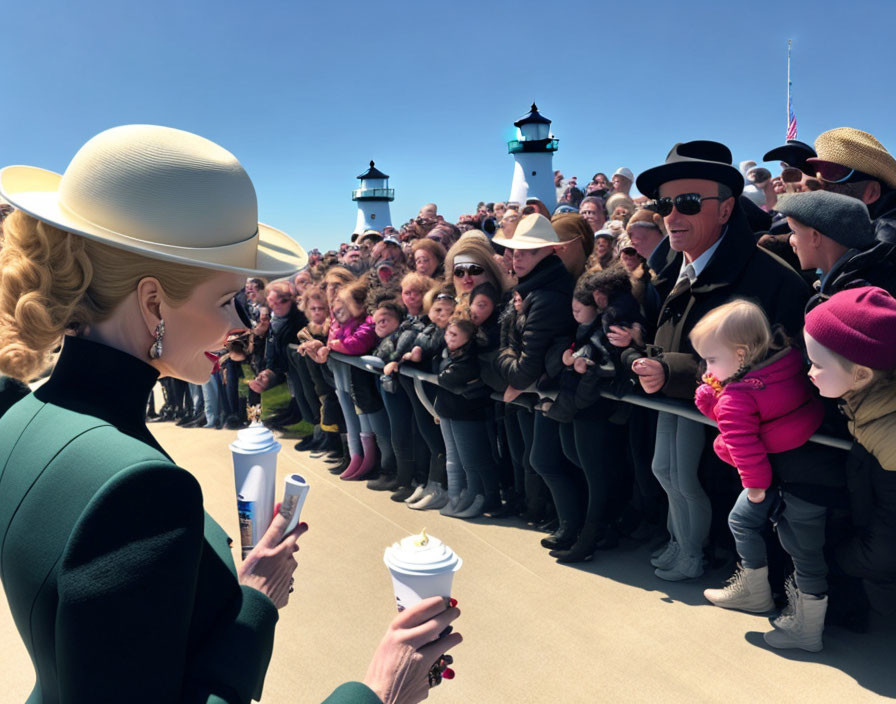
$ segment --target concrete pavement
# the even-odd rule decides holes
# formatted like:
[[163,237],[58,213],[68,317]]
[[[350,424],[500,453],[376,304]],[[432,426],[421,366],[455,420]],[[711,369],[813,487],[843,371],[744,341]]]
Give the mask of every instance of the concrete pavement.
[[[304,473],[312,487],[302,515],[311,528],[301,540],[295,592],[281,616],[263,698],[264,704],[322,701],[341,681],[363,678],[370,657],[394,611],[390,579],[381,557],[387,544],[424,528],[450,545],[465,561],[453,584],[463,614],[455,626],[466,639],[454,652],[457,677],[433,690],[429,701],[486,703],[625,702],[868,702],[896,696],[896,678],[892,674],[896,642],[893,621],[875,624],[873,632],[862,636],[831,628],[825,636],[825,650],[818,654],[767,649],[760,635],[770,627],[765,617],[720,610],[704,602],[702,589],[722,584],[727,574],[712,573],[688,583],[665,583],[652,575],[647,548],[626,542],[616,551],[598,554],[594,562],[576,566],[559,566],[538,543],[541,536],[517,520],[467,521],[442,517],[436,512],[415,512],[360,483],[344,482],[328,473],[325,465],[291,449],[294,441],[285,440],[278,467],[278,495],[285,473]],[[238,542],[232,466],[228,446],[236,431],[178,428],[167,422],[150,426],[170,455],[200,479],[207,509]],[[0,702],[23,702],[33,684],[33,671],[3,599],[0,603]]]

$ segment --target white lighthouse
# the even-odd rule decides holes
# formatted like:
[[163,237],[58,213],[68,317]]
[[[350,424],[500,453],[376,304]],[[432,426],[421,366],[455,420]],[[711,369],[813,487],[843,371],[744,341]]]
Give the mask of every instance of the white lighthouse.
[[558,146],[558,142],[550,132],[551,121],[540,114],[533,102],[530,112],[518,120],[513,124],[517,129],[517,139],[508,142],[508,152],[513,155],[515,162],[513,177],[509,201],[524,204],[527,198],[535,197],[542,201],[551,212],[556,205],[556,192],[553,179],[552,157]]
[[352,200],[358,202],[358,212],[354,234],[361,234],[364,230],[373,229],[381,232],[384,228],[391,225],[391,219],[389,203],[394,200],[394,190],[388,187],[388,175],[375,168],[374,161],[370,161],[370,169],[356,177],[360,180],[360,187],[352,191]]

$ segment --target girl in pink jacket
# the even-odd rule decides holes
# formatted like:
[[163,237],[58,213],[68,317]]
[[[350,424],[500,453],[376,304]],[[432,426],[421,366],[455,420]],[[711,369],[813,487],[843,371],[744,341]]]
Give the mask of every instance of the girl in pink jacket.
[[[706,373],[696,393],[696,405],[703,414],[718,423],[719,435],[714,442],[715,453],[739,472],[744,490],[729,515],[729,523],[741,561],[738,570],[724,589],[707,589],[704,593],[707,599],[716,605],[753,612],[770,611],[774,606],[769,583],[766,550],[762,535],[769,517],[781,502],[780,492],[769,490],[774,482],[768,454],[787,452],[803,446],[822,423],[824,408],[807,381],[801,352],[791,347],[770,351],[772,335],[767,318],[758,306],[745,300],[736,300],[711,311],[699,321],[690,334],[692,345],[706,363]],[[779,523],[779,536],[783,546],[793,559],[799,576],[802,565],[808,562],[808,572],[827,571],[819,548],[823,543],[824,520],[795,520],[787,521],[787,511],[805,509],[796,497],[787,496]],[[818,554],[807,554],[796,545],[819,544]],[[803,647],[778,644],[767,638],[769,643],[778,647]],[[807,530],[812,534],[808,541],[803,533]],[[810,503],[807,513],[814,513]]]
[[[378,467],[378,455],[385,465],[394,461],[390,437],[391,433],[388,418],[378,394],[363,388],[356,388],[356,384],[364,385],[371,382],[372,378],[368,372],[353,373],[353,367],[333,359],[331,364],[334,374],[337,396],[342,395],[340,402],[344,414],[357,412],[358,426],[345,419],[348,432],[347,439],[351,461],[339,477],[345,480],[359,480]],[[365,278],[341,287],[331,307],[332,316],[327,345],[329,351],[354,356],[366,355],[371,352],[378,342],[372,317],[368,313],[366,302],[368,287]],[[372,406],[365,401],[374,397],[379,403]],[[351,431],[353,427],[358,429],[357,436]]]

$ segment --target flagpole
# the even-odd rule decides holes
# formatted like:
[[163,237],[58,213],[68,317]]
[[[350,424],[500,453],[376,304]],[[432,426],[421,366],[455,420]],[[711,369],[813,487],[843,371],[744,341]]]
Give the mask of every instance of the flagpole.
[[787,99],[786,112],[787,116],[786,123],[786,131],[789,132],[791,103],[791,73],[790,69],[791,65],[791,39],[788,40],[787,55]]

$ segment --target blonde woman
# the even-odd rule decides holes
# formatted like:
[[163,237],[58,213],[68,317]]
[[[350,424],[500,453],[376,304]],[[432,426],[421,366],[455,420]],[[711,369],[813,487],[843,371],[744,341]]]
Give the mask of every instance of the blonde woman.
[[[0,574],[10,609],[36,669],[36,685],[28,701],[236,702],[260,698],[279,609],[288,605],[302,524],[284,536],[291,512],[282,509],[258,545],[237,569],[223,529],[204,512],[201,488],[189,472],[178,467],[148,431],[142,416],[147,395],[161,374],[200,384],[207,381],[228,332],[245,327],[233,303],[247,276],[276,278],[294,273],[306,263],[305,252],[286,234],[258,223],[255,189],[236,157],[217,145],[190,133],[146,124],[113,128],[91,139],[76,155],[63,176],[33,167],[12,166],[0,171],[0,192],[17,210],[6,220],[0,259],[0,373],[27,380],[43,371],[49,352],[62,341],[62,353],[48,381],[0,417],[0,531],[5,536],[0,557]],[[421,701],[430,685],[429,669],[459,638],[452,634],[431,644],[458,614],[442,599],[432,599],[404,612],[391,626],[363,683],[348,683],[327,699],[331,702]]]

